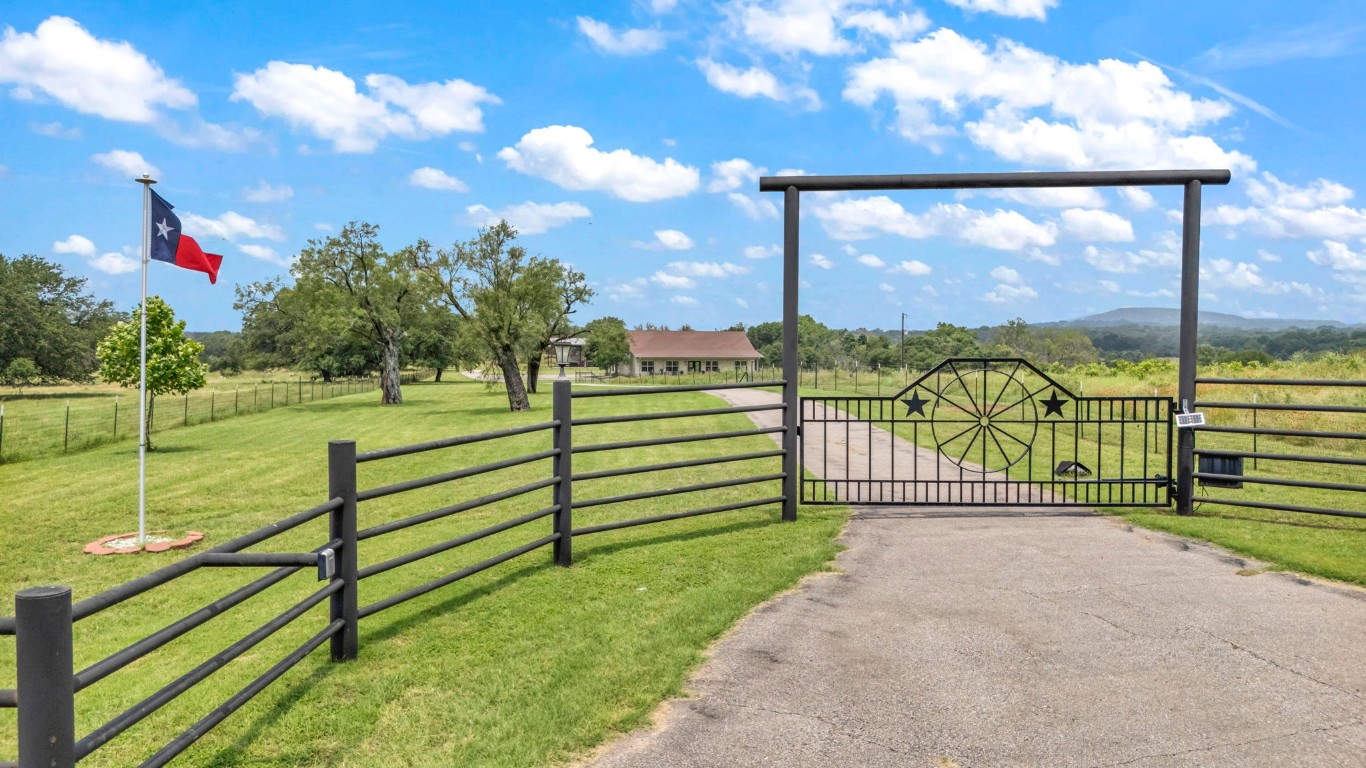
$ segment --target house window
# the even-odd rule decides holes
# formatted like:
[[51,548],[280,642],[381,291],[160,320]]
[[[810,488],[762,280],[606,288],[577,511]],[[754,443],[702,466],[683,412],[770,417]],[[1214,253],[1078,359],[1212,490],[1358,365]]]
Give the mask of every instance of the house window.
[[712,360],[706,362],[705,371],[709,373],[712,372],[719,372],[720,369],[719,362],[720,361]]
[[688,361],[688,365],[687,369],[689,373],[695,373],[701,371],[701,361],[694,361]]
[[734,367],[736,371],[741,371],[745,370],[746,366],[745,361],[737,360],[734,363]]
[[665,361],[665,373],[672,375],[679,375],[679,361],[675,360]]
[[655,372],[655,361],[651,360],[645,360],[640,362],[640,371],[642,375],[653,375]]

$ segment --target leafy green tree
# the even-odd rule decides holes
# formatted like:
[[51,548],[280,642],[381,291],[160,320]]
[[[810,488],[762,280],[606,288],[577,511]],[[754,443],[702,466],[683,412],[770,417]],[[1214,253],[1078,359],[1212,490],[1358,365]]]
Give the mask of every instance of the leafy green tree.
[[460,319],[444,307],[435,306],[428,309],[417,326],[412,329],[404,347],[405,357],[414,364],[424,368],[429,367],[435,369],[435,382],[442,381],[444,369],[478,363],[478,356],[462,332]]
[[585,328],[585,356],[588,363],[593,366],[605,369],[613,369],[630,359],[629,341],[624,321],[616,317],[608,316],[590,321]]
[[13,358],[5,368],[0,378],[5,385],[18,388],[29,386],[38,383],[41,379],[41,372],[33,361],[28,358]]
[[[164,394],[184,394],[204,386],[207,366],[199,360],[204,346],[184,335],[185,321],[176,321],[172,309],[159,296],[149,296],[147,300],[147,335],[146,380],[148,401],[146,411],[146,446],[151,451],[151,428],[155,398]],[[140,387],[140,336],[141,308],[135,309],[128,321],[117,323],[97,347],[100,378],[127,388]]]
[[492,226],[481,228],[473,240],[455,243],[451,249],[434,251],[424,241],[408,251],[411,266],[434,294],[464,320],[467,334],[481,346],[485,358],[502,372],[511,411],[531,410],[519,363],[521,356],[541,355],[549,344],[551,319],[572,314],[575,304],[592,296],[585,286],[580,292],[572,288],[584,278],[554,259],[528,256],[524,248],[515,244],[517,231],[504,220]]
[[13,259],[0,255],[0,372],[6,371],[13,360],[26,358],[39,370],[38,379],[50,381],[58,380],[87,381],[98,367],[96,345],[123,316],[115,310],[111,302],[97,300],[85,291],[86,278],[65,276],[60,265],[29,255]]
[[541,286],[546,295],[535,303],[538,316],[532,319],[532,326],[538,330],[530,339],[530,346],[526,352],[528,389],[532,393],[536,393],[541,362],[553,339],[569,335],[572,330],[569,317],[576,311],[576,307],[589,301],[595,293],[588,287],[585,275],[553,259],[533,259],[524,279]]
[[975,334],[967,328],[947,323],[938,323],[935,329],[909,337],[906,341],[906,363],[909,368],[920,370],[928,370],[948,358],[959,357],[981,357],[984,351],[980,342]]
[[363,340],[379,359],[382,404],[402,404],[400,369],[403,341],[430,305],[432,296],[410,270],[411,251],[426,247],[424,243],[390,254],[377,242],[378,226],[362,222],[349,222],[337,236],[311,240],[290,269],[296,283],[287,290],[272,280],[239,288],[237,306],[250,312],[259,306],[263,312],[277,311],[285,315],[291,324],[295,345],[309,347],[306,357],[316,363],[337,350],[336,340],[343,338]]

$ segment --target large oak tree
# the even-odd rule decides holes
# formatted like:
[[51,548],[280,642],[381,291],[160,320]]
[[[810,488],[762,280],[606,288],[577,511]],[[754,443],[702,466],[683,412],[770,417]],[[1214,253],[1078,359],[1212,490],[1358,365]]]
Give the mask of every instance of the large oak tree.
[[433,251],[425,241],[408,250],[412,266],[433,292],[466,321],[467,334],[482,347],[487,359],[502,372],[511,411],[529,411],[530,405],[518,362],[524,357],[529,361],[529,375],[536,376],[540,359],[553,336],[568,330],[568,317],[593,295],[582,274],[552,258],[528,255],[523,247],[516,245],[517,231],[505,221],[481,229],[469,242],[457,242],[449,249]]

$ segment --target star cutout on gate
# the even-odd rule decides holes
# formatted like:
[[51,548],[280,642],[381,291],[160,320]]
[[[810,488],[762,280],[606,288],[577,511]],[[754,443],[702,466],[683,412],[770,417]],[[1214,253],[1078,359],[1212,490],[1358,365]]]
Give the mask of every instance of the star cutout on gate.
[[158,230],[158,237],[169,239],[169,232],[174,229],[174,227],[170,227],[167,219],[163,218],[161,222],[156,223]]
[[1062,418],[1062,407],[1069,401],[1058,397],[1055,389],[1051,394],[1049,399],[1040,401],[1045,407],[1045,412],[1044,416],[1055,415]]
[[908,406],[907,416],[914,414],[925,416],[924,407],[932,401],[920,398],[918,392],[913,391],[912,396],[901,401]]

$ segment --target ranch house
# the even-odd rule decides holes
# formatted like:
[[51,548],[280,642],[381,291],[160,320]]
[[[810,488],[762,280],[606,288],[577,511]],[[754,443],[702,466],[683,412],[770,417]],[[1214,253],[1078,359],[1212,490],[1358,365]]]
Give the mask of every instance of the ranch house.
[[642,331],[627,331],[631,359],[618,368],[619,373],[627,376],[680,375],[690,373],[723,372],[754,373],[757,361],[762,357],[754,348],[743,331]]

